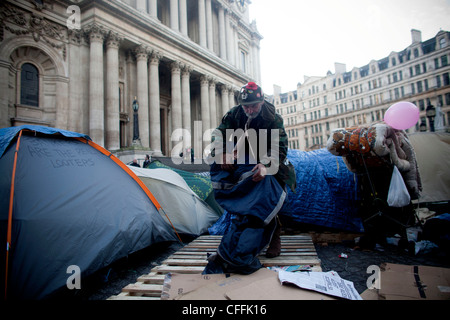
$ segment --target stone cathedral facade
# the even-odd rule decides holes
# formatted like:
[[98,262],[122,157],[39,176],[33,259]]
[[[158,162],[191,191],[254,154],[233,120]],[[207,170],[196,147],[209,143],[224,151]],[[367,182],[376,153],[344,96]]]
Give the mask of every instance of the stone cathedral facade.
[[[256,23],[249,21],[248,0],[10,0],[0,3],[0,127],[34,124],[54,127],[88,134],[94,141],[114,153],[138,145],[153,155],[169,156],[176,141],[172,141],[172,133],[184,128],[184,148],[193,147],[195,136],[201,140],[204,132],[217,126],[224,113],[237,103],[235,99],[239,88],[248,81],[260,81],[259,45],[262,37],[257,31]],[[133,101],[138,107],[139,140],[134,139],[134,116]],[[201,146],[195,146],[197,155],[201,154],[205,142]]]

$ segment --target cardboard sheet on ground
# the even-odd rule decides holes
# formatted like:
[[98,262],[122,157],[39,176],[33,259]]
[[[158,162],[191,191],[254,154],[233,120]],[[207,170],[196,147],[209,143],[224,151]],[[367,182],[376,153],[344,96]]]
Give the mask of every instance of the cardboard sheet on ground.
[[280,270],[279,273],[279,279],[281,283],[291,283],[301,288],[311,290],[345,299],[356,300],[362,300],[359,294],[354,287],[353,282],[342,279],[335,271],[323,272],[303,272],[297,273]]
[[162,299],[175,300],[269,300],[335,300],[333,297],[312,291],[300,289],[297,287],[286,285],[282,285],[278,279],[278,272],[264,268],[250,275],[228,274],[211,274],[207,275],[193,274],[172,274],[166,278],[162,295]]
[[404,265],[387,263],[380,266],[380,286],[379,290],[367,290],[361,294],[365,300],[431,300],[450,300],[450,268],[444,268],[425,266]]

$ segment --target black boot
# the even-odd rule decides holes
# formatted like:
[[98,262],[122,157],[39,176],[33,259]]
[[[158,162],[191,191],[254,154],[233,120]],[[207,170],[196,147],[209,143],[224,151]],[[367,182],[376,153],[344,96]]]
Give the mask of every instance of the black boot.
[[266,257],[269,258],[274,258],[280,255],[281,251],[281,237],[280,239],[281,233],[281,226],[277,216],[276,226],[273,234],[268,248],[266,252]]

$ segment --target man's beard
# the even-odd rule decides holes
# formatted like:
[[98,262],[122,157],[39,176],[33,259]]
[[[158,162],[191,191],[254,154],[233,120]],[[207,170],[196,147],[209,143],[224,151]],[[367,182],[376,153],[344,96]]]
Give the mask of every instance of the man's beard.
[[260,110],[257,112],[252,113],[254,114],[250,114],[244,111],[245,115],[249,118],[247,119],[253,119],[257,117],[260,113],[262,109],[261,107]]

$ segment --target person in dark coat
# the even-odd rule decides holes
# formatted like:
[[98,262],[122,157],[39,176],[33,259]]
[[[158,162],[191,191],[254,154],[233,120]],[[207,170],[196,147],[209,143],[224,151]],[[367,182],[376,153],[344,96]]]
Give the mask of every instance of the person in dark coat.
[[131,166],[140,167],[140,166],[137,161],[137,159],[133,159],[133,162],[130,164]]
[[147,168],[150,164],[150,156],[147,154],[144,161],[143,166],[143,168]]
[[218,128],[213,133],[210,161],[211,165],[210,173],[216,201],[233,216],[230,230],[224,235],[216,253],[210,256],[208,264],[202,273],[227,273],[232,272],[248,274],[257,270],[262,266],[256,256],[268,245],[267,257],[278,257],[281,248],[280,227],[277,215],[287,203],[287,186],[295,191],[296,184],[295,169],[287,160],[288,140],[285,130],[282,117],[276,113],[275,107],[265,99],[261,88],[255,82],[248,82],[239,92],[239,104],[227,112]]

